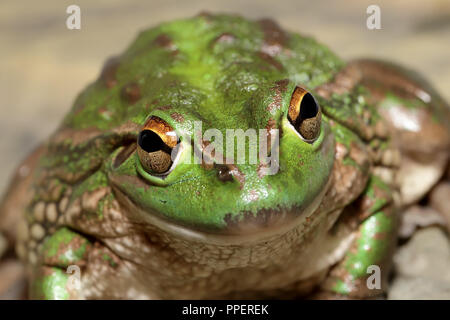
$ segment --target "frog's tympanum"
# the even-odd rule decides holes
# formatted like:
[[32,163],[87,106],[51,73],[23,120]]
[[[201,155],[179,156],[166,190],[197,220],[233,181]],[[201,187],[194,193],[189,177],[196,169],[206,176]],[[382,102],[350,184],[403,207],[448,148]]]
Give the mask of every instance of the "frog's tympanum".
[[[395,248],[398,217],[404,208],[420,201],[447,171],[450,147],[450,111],[443,99],[423,80],[413,72],[389,63],[373,60],[343,61],[328,49],[311,38],[284,31],[271,20],[250,21],[237,16],[201,14],[193,18],[166,23],[142,32],[124,53],[107,61],[97,80],[80,94],[58,130],[20,165],[1,207],[1,230],[26,266],[30,298],[45,299],[169,299],[314,297],[361,298],[382,297],[387,288],[390,261]],[[216,129],[226,137],[226,129],[265,130],[269,136],[268,153],[277,152],[276,167],[258,158],[255,164],[248,161],[252,144],[246,143],[247,150],[227,150],[225,140],[223,153],[213,152],[209,161],[187,161],[211,143],[204,134],[207,129]],[[225,153],[247,154],[242,163],[222,161]],[[271,149],[272,132],[278,132],[276,150]]]

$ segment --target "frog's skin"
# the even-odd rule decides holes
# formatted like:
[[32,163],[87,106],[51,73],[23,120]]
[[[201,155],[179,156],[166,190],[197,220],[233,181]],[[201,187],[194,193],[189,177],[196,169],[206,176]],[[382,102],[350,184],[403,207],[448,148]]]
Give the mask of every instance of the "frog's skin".
[[[20,166],[1,207],[1,229],[26,265],[30,298],[71,299],[123,298],[129,299],[230,298],[315,297],[360,298],[381,297],[387,288],[386,280],[396,239],[397,217],[404,208],[418,202],[440,180],[448,165],[450,138],[450,113],[447,105],[427,83],[405,69],[381,61],[361,60],[346,63],[313,39],[284,31],[271,20],[250,21],[238,16],[201,14],[193,18],[166,23],[143,32],[121,56],[108,61],[98,79],[81,93],[60,128]],[[178,135],[193,136],[193,121],[202,121],[202,128],[233,129],[280,129],[279,171],[270,175],[261,170],[263,164],[242,164],[218,166],[179,163],[165,179],[153,176],[141,168],[136,149],[137,137],[150,116],[157,116],[174,128]],[[312,94],[321,106],[321,133],[313,143],[302,140],[287,118],[289,104],[296,85]],[[381,289],[367,289],[369,265],[379,265],[381,272]],[[79,266],[81,273],[80,287],[73,285],[66,270],[71,265]],[[184,156],[201,147],[182,142]]]

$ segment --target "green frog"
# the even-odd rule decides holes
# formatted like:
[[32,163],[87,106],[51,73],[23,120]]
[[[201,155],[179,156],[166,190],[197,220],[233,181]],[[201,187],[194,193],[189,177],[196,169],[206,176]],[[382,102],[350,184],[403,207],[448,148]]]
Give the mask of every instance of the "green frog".
[[[142,32],[124,53],[107,61],[98,78],[80,94],[58,130],[20,165],[0,208],[0,229],[26,268],[29,297],[35,299],[199,299],[222,298],[380,298],[386,293],[391,257],[395,248],[399,215],[405,208],[420,201],[442,178],[448,166],[450,139],[450,111],[444,100],[421,78],[411,71],[390,63],[374,60],[343,61],[326,47],[311,38],[285,31],[270,19],[251,21],[235,15],[206,14],[166,23]],[[251,144],[250,134],[244,136],[245,150],[227,142],[221,151],[215,142],[230,129],[263,132],[260,145]],[[252,150],[264,150],[268,156],[250,162]],[[208,129],[215,129],[215,141],[206,135]],[[208,154],[196,162],[194,156]]]

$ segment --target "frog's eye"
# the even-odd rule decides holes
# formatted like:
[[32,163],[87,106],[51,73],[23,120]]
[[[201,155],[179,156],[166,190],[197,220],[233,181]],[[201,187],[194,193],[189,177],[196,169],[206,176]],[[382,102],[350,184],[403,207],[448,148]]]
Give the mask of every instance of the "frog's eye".
[[300,87],[296,87],[292,95],[288,112],[288,118],[291,124],[305,141],[311,143],[315,141],[319,136],[321,123],[321,112],[320,107],[316,100],[311,93]]
[[171,158],[172,152],[178,143],[178,138],[173,128],[166,122],[160,118],[154,116],[148,119],[138,137],[137,148],[138,156],[143,167],[149,174],[160,175],[167,174],[173,163],[172,156]]

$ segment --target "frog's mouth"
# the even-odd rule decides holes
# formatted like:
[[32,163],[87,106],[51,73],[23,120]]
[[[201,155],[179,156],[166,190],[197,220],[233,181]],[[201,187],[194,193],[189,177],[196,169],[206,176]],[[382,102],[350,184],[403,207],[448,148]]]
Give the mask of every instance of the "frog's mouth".
[[[220,245],[226,244],[228,245],[259,242],[278,236],[282,235],[296,229],[297,235],[307,234],[312,229],[322,220],[324,215],[328,214],[327,210],[318,209],[320,204],[331,184],[331,177],[316,198],[306,206],[301,208],[297,207],[286,209],[261,209],[255,214],[250,214],[240,213],[245,218],[236,220],[225,218],[227,225],[224,229],[216,230],[183,224],[178,221],[168,218],[163,214],[154,210],[149,210],[143,207],[131,199],[126,190],[121,187],[124,177],[116,176],[111,176],[110,179],[115,193],[119,202],[126,212],[130,215],[129,218],[138,225],[151,226],[174,236],[188,241],[192,241],[217,244]],[[125,179],[137,186],[146,187],[146,184],[138,177],[127,176]]]

